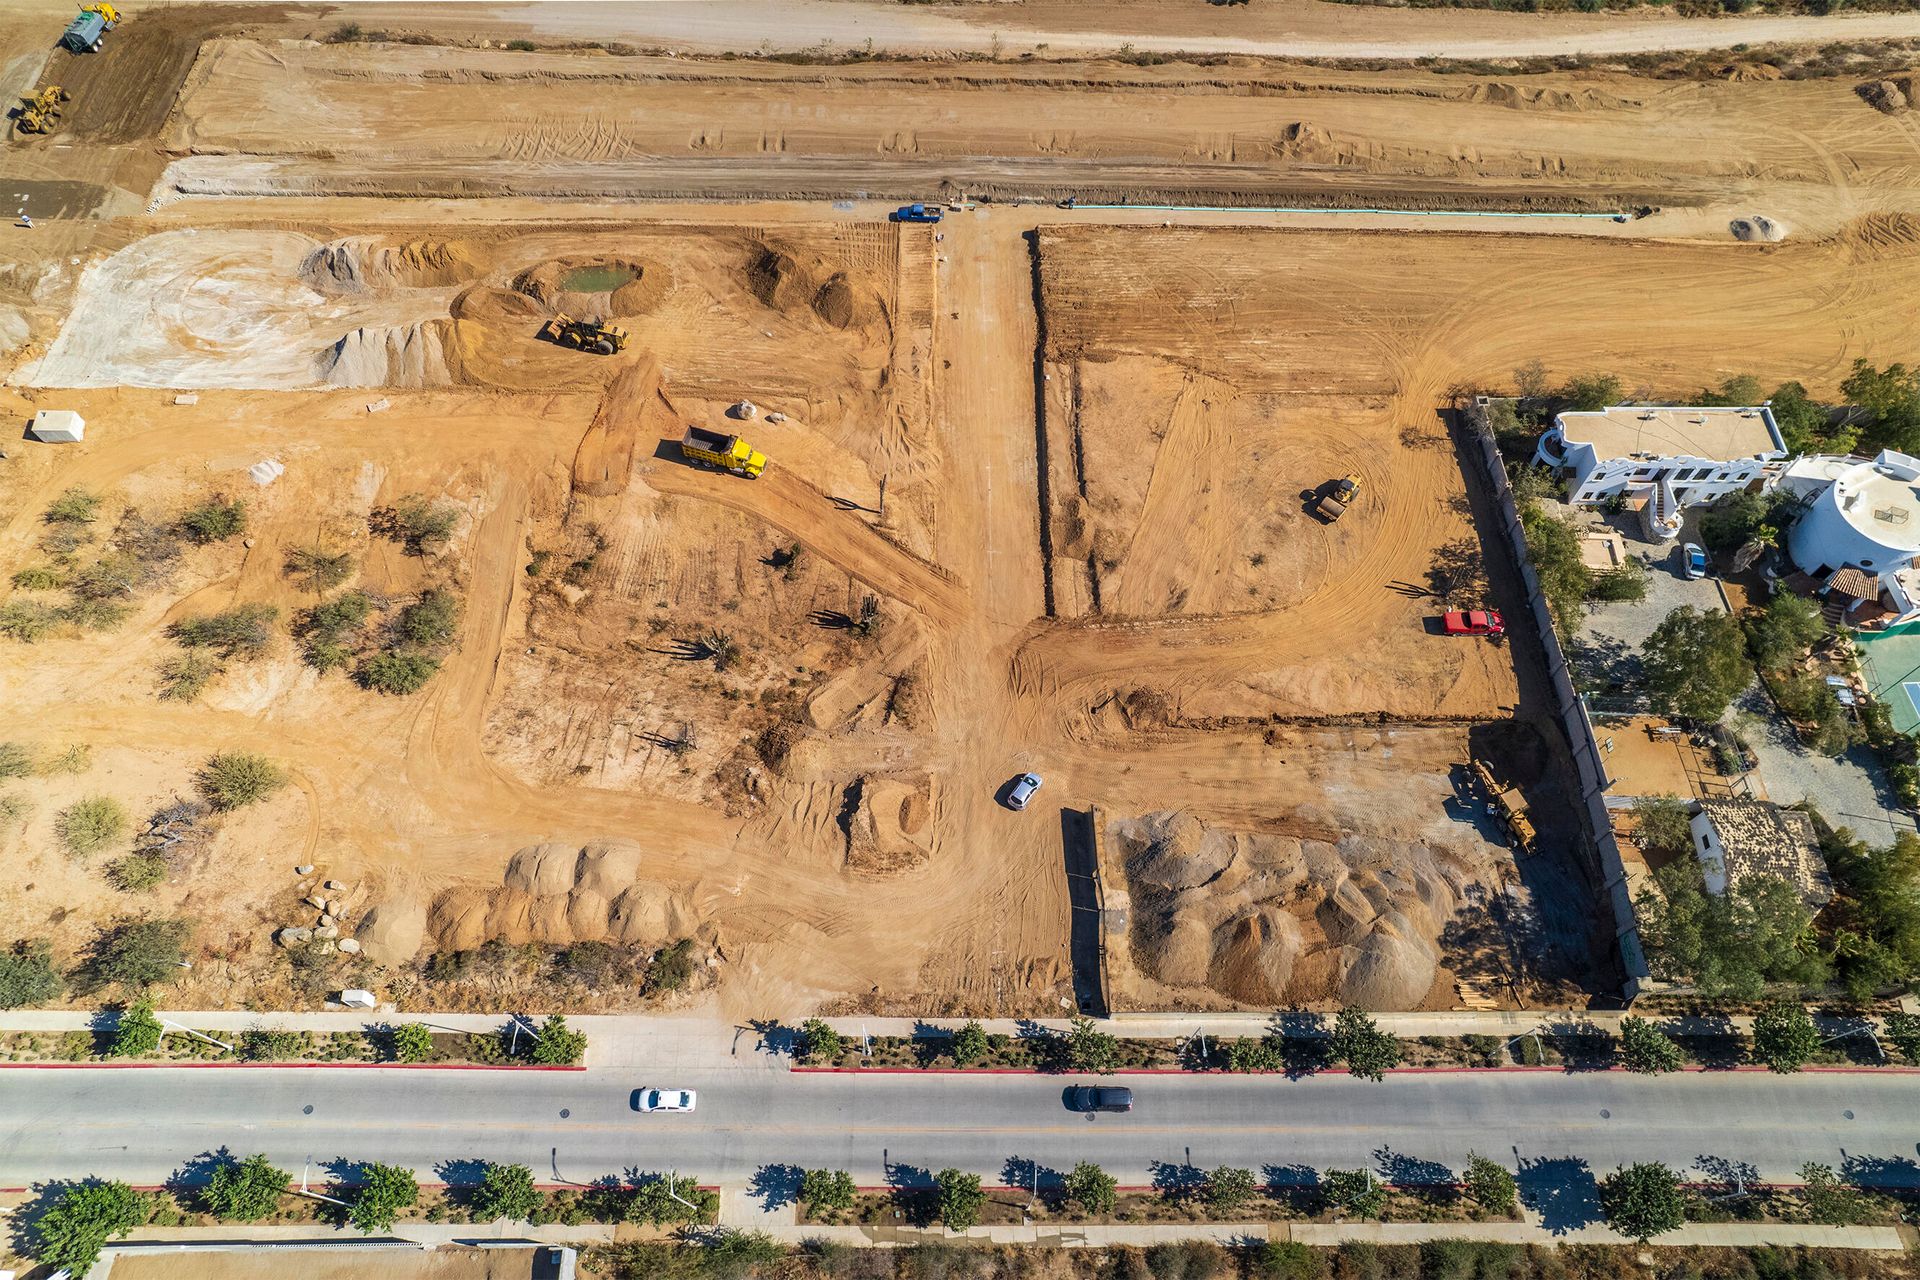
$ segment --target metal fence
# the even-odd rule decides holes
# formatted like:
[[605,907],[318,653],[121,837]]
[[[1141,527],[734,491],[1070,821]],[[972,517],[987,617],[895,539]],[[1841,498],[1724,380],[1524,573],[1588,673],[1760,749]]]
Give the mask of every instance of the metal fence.
[[1614,923],[1616,941],[1625,978],[1624,996],[1630,1001],[1650,978],[1623,859],[1607,809],[1605,794],[1610,782],[1587,709],[1573,683],[1569,666],[1527,551],[1524,533],[1504,464],[1487,421],[1485,396],[1468,406],[1465,456],[1479,463],[1494,500],[1496,514],[1524,587],[1531,619],[1544,651],[1554,712],[1569,746],[1578,780],[1585,833],[1594,852]]

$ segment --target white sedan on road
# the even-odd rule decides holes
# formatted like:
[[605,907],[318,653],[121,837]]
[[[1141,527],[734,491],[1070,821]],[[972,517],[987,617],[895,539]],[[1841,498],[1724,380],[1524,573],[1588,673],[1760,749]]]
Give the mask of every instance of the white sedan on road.
[[640,1089],[635,1091],[633,1103],[635,1110],[645,1113],[662,1112],[693,1112],[696,1107],[696,1092],[689,1090]]

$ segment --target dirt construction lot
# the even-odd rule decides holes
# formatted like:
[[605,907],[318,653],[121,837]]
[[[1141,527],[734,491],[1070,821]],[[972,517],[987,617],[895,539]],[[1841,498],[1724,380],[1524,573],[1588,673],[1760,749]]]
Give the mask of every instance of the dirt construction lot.
[[[893,63],[842,69],[489,49],[315,44],[266,19],[265,39],[208,38],[159,116],[141,104],[102,155],[77,123],[67,149],[116,200],[8,235],[0,262],[9,415],[73,408],[88,422],[82,444],[9,439],[0,466],[0,695],[30,772],[0,782],[6,937],[49,937],[63,959],[84,955],[104,926],[159,915],[193,922],[174,1005],[309,1004],[324,988],[366,984],[415,1007],[539,1000],[621,1008],[642,999],[632,960],[687,939],[691,977],[736,1016],[839,1010],[1055,1014],[1093,996],[1082,909],[1094,845],[1118,854],[1134,910],[1119,1008],[1350,1002],[1386,1009],[1578,999],[1610,978],[1523,646],[1436,634],[1442,607],[1516,607],[1506,566],[1486,543],[1445,413],[1459,388],[1504,384],[1528,360],[1678,396],[1738,372],[1830,393],[1855,358],[1899,359],[1920,262],[1909,115],[1878,113],[1840,82],[1675,83],[1608,74],[1499,78],[1292,69]],[[1590,208],[1663,185],[1663,213],[1630,222],[1407,223],[1018,205],[956,209],[937,227],[893,224],[857,193],[961,164],[1035,191],[1034,163],[1074,166],[1132,190],[1398,191],[1402,200]],[[190,798],[207,755],[241,749],[277,760],[291,784],[241,811],[177,819],[158,886],[118,888],[151,814]],[[1531,792],[1547,849],[1518,863],[1458,793],[1458,763],[1478,754]],[[690,466],[677,443],[687,423],[738,433],[772,460],[758,480]],[[537,336],[559,314],[604,317],[628,335],[615,355],[570,350]],[[641,203],[665,192],[790,193],[796,175],[841,185],[830,202]],[[73,806],[110,797],[132,820],[101,848],[69,854]],[[196,541],[179,518],[213,497],[240,501],[245,531]],[[1786,239],[1744,244],[1726,222],[1761,196]],[[1337,523],[1313,514],[1315,494],[1351,473],[1361,491]],[[248,606],[248,636],[207,639],[198,619]],[[38,139],[7,153],[22,181],[47,168]],[[1024,813],[1002,802],[1022,771],[1045,779]],[[337,929],[286,947],[280,928]],[[612,184],[622,203],[570,201]]]

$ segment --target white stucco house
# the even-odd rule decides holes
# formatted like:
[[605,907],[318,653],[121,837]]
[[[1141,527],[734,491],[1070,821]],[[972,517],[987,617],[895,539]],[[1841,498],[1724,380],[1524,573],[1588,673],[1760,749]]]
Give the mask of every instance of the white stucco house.
[[1634,405],[1561,413],[1537,444],[1534,461],[1566,474],[1570,503],[1593,506],[1618,496],[1639,514],[1647,537],[1661,542],[1678,536],[1685,508],[1706,504],[1739,490],[1769,483],[1784,467],[1788,451],[1768,404],[1739,407],[1705,407]]
[[1920,464],[1920,458],[1885,450],[1872,460],[1850,457],[1812,456],[1796,459],[1779,477],[1778,488],[1805,508],[1787,533],[1787,550],[1796,570],[1821,584],[1830,596],[1838,586],[1850,597],[1879,606],[1868,611],[1891,625],[1920,615]]

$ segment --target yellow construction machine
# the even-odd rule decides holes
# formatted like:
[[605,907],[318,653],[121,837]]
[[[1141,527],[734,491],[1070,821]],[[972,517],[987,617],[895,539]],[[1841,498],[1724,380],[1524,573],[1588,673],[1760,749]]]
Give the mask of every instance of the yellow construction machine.
[[1356,474],[1350,474],[1334,483],[1321,494],[1315,506],[1315,512],[1324,522],[1331,523],[1339,518],[1355,500],[1362,478]]
[[23,104],[17,114],[16,127],[21,133],[34,134],[45,134],[52,131],[61,114],[60,105],[71,100],[69,94],[58,86],[48,86],[32,95],[24,95],[21,100]]
[[1487,803],[1503,829],[1515,851],[1522,854],[1534,853],[1537,834],[1528,814],[1526,802],[1518,787],[1502,786],[1485,763],[1476,759],[1469,763],[1469,772],[1474,788]]
[[539,330],[540,337],[572,349],[583,350],[602,355],[609,355],[625,349],[629,334],[624,328],[610,325],[599,319],[576,320],[559,313]]
[[709,430],[696,425],[688,425],[680,445],[683,455],[690,460],[746,478],[759,478],[767,463],[766,455],[753,447],[738,436]]
[[107,30],[112,30],[121,20],[122,14],[113,4],[100,0],[101,2],[81,4],[80,12],[97,14],[102,20]]

